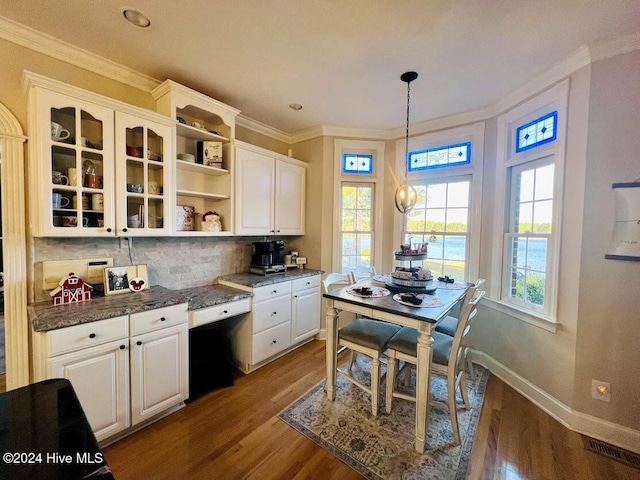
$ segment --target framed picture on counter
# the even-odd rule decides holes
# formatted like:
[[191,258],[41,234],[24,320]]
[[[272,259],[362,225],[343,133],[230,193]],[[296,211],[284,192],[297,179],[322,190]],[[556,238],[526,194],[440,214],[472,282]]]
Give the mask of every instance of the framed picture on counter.
[[146,265],[131,265],[133,266],[111,267],[104,269],[104,289],[105,295],[109,295],[129,292],[137,292],[148,288],[148,277]]

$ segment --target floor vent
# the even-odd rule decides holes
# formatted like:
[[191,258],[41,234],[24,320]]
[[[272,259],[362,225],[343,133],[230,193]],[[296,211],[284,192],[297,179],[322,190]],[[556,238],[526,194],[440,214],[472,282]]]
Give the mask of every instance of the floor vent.
[[608,457],[636,468],[640,469],[640,455],[620,448],[595,439],[583,436],[583,438],[585,449]]

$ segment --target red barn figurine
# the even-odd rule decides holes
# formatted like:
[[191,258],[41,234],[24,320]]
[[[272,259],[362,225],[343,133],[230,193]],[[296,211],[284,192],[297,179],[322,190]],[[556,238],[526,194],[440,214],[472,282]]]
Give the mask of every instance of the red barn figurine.
[[68,276],[61,279],[58,287],[52,291],[50,293],[53,305],[58,305],[83,302],[91,299],[93,287],[71,272]]

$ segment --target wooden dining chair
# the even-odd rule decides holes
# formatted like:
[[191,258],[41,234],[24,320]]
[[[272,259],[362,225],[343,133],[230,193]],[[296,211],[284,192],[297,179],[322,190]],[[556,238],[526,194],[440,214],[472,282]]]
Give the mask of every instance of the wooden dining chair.
[[[350,357],[347,370],[337,366],[337,373],[343,376],[352,383],[371,395],[371,407],[373,416],[377,416],[379,404],[380,361],[388,341],[400,330],[399,326],[366,318],[357,318],[338,330],[338,354],[345,349],[350,349]],[[371,381],[369,386],[365,384],[352,375],[352,369],[356,353],[367,356],[371,362]],[[345,275],[337,273],[331,273],[322,281],[325,293],[335,286],[345,286],[353,283],[351,275]]]
[[353,283],[357,283],[358,281],[366,279],[371,278],[376,274],[376,270],[374,266],[367,267],[363,266],[359,266],[350,272]]
[[[477,305],[486,293],[478,288],[468,303],[463,307],[455,334],[453,337],[434,331],[432,334],[434,342],[431,369],[432,374],[444,376],[447,380],[447,402],[430,400],[430,404],[448,409],[450,414],[453,434],[455,443],[460,444],[460,436],[457,416],[456,391],[459,387],[466,409],[470,407],[467,390],[464,366],[462,360],[462,341],[469,331],[469,320],[474,317],[477,311]],[[405,375],[411,375],[410,366],[417,364],[417,342],[419,333],[416,329],[409,327],[404,327],[388,342],[386,353],[388,357],[386,399],[386,412],[391,413],[393,397],[415,402],[415,396],[397,392],[395,388],[397,377],[397,362],[402,359],[405,363]]]
[[[459,317],[451,316],[447,316],[435,327],[435,331],[441,333],[454,337],[459,321]],[[475,283],[469,287],[465,296],[461,304],[462,306],[461,311],[473,296],[476,290],[482,287],[486,280],[480,277]],[[476,380],[475,373],[469,352],[469,347],[463,345],[463,360],[467,366],[469,373],[474,380]]]
[[328,293],[331,289],[340,288],[354,283],[350,274],[333,273],[329,273],[322,282],[324,293]]

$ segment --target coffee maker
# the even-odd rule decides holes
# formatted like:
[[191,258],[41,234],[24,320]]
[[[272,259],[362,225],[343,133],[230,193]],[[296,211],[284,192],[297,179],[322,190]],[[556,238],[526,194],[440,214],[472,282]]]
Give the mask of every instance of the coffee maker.
[[253,254],[251,258],[250,272],[264,275],[272,273],[284,272],[286,269],[284,265],[282,252],[284,249],[284,241],[275,241],[253,242]]

